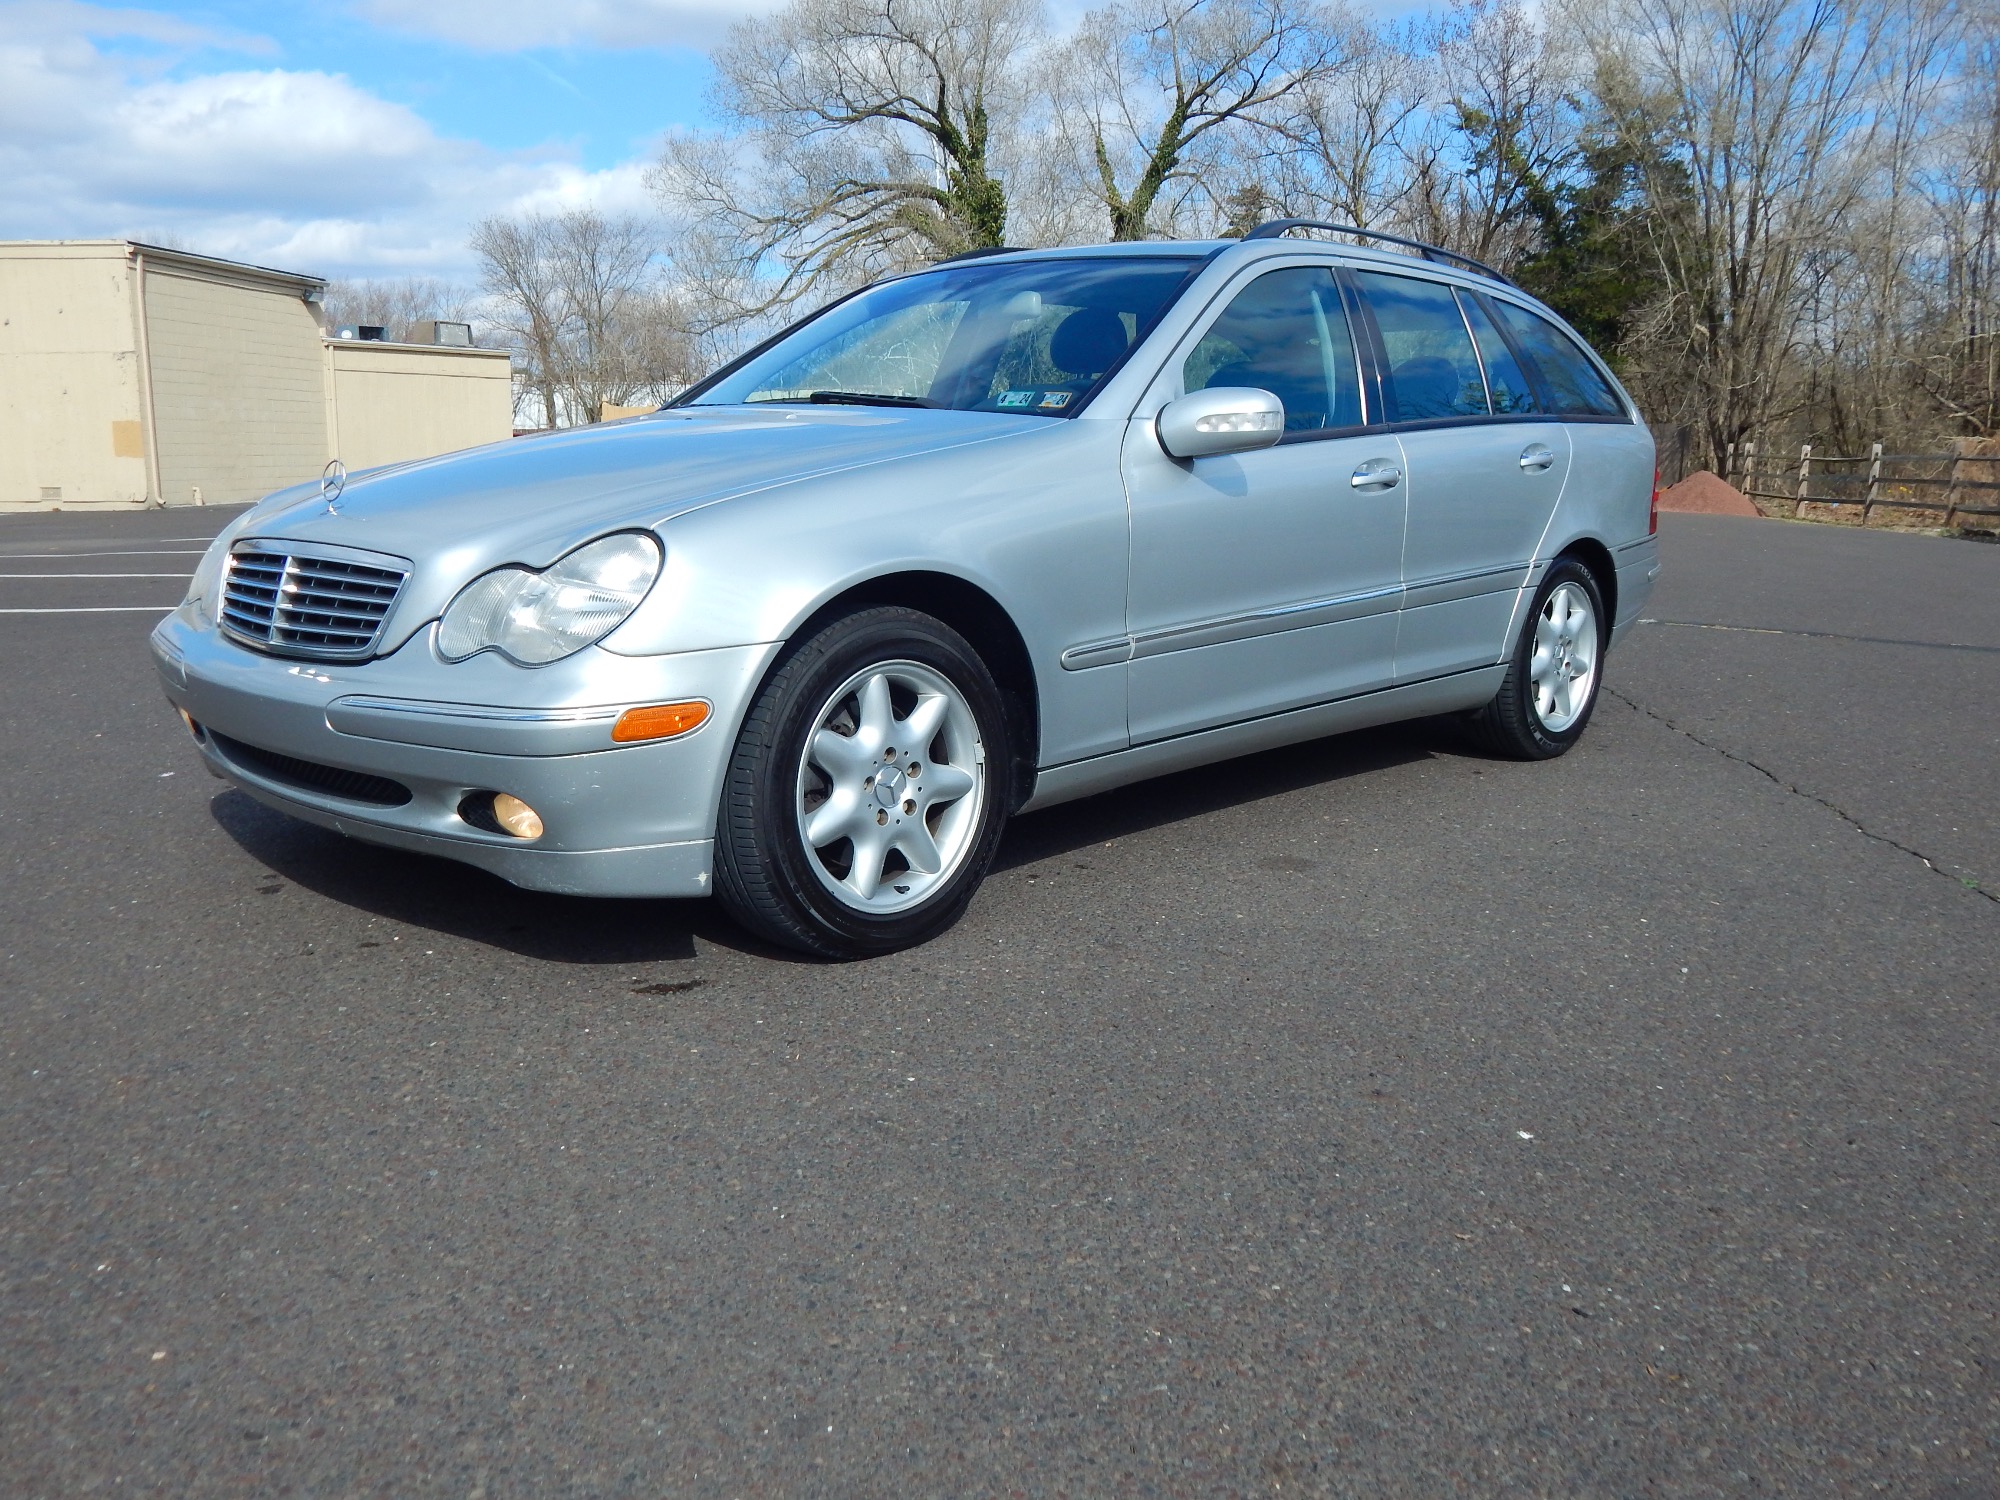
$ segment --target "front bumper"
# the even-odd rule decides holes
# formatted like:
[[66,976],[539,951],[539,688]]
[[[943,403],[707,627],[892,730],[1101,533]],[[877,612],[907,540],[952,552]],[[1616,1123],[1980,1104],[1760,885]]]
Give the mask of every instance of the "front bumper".
[[[169,700],[202,727],[200,751],[210,769],[264,804],[353,837],[471,863],[525,888],[597,896],[696,896],[709,894],[716,810],[729,754],[750,696],[779,647],[776,643],[638,658],[592,649],[544,668],[521,669],[490,653],[453,665],[436,656],[428,628],[387,657],[350,666],[294,661],[234,646],[184,606],[156,627],[151,644]],[[614,745],[611,726],[624,707],[694,699],[713,705],[703,726],[678,739]],[[460,814],[469,796],[508,792],[539,812],[545,832],[532,843],[481,828]],[[393,806],[301,782],[276,757],[383,779],[408,789],[409,800]]]

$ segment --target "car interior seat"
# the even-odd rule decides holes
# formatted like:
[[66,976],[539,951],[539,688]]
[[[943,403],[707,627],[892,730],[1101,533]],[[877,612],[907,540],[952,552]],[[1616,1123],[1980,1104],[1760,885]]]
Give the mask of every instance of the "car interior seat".
[[1077,378],[1093,378],[1102,374],[1126,352],[1129,340],[1124,323],[1116,313],[1100,308],[1083,307],[1070,312],[1056,328],[1049,341],[1049,358],[1058,368]]
[[1394,366],[1391,374],[1398,414],[1403,421],[1460,415],[1459,399],[1462,383],[1456,367],[1442,356],[1418,356]]

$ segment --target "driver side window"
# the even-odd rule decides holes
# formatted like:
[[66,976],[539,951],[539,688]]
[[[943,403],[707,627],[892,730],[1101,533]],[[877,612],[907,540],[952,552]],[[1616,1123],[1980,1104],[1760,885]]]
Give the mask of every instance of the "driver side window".
[[1186,392],[1224,386],[1261,388],[1277,396],[1284,404],[1287,434],[1361,426],[1363,416],[1354,345],[1331,271],[1317,267],[1293,267],[1263,274],[1238,293],[1185,360],[1182,373]]

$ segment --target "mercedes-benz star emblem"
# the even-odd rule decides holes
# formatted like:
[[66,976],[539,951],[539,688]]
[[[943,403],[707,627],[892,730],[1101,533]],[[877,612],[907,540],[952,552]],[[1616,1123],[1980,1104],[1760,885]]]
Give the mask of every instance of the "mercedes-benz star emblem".
[[323,471],[320,486],[322,497],[330,514],[338,514],[338,500],[343,490],[346,477],[346,468],[340,459],[336,458],[329,461]]

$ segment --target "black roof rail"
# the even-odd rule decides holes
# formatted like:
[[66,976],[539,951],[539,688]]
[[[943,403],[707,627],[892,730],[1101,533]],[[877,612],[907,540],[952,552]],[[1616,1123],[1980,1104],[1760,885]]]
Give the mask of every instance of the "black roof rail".
[[1458,264],[1509,286],[1517,286],[1513,280],[1494,268],[1474,258],[1414,239],[1390,233],[1330,222],[1296,218],[1286,218],[1263,223],[1243,236],[1244,241],[1278,238],[1295,229],[1307,228],[1343,233],[1392,243],[1416,250],[1427,260],[1436,261],[1440,259]]
[[1018,253],[1026,247],[1002,246],[983,247],[945,257],[930,263],[934,266],[940,266],[992,256],[1011,253]]

